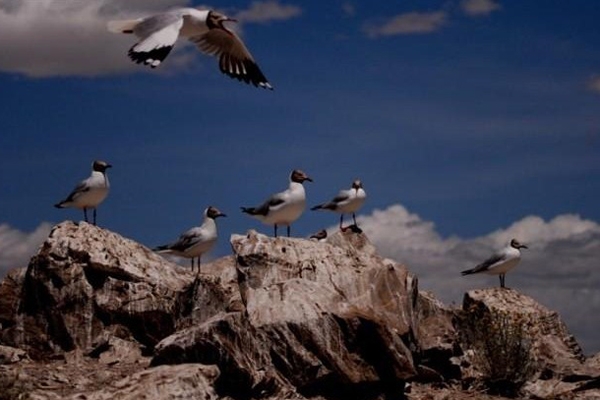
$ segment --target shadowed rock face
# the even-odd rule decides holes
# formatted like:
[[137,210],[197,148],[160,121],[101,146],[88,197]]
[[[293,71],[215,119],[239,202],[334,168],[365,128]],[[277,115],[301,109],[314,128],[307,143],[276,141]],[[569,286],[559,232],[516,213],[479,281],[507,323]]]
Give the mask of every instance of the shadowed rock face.
[[[191,362],[226,364],[227,373],[221,373],[221,386],[259,395],[259,391],[271,390],[272,394],[288,392],[294,388],[306,396],[322,393],[343,397],[352,392],[382,392],[403,387],[404,381],[416,375],[412,353],[418,346],[415,335],[415,304],[418,293],[414,277],[402,265],[380,258],[363,236],[350,233],[337,238],[343,246],[289,238],[271,238],[251,232],[248,236],[234,235],[231,240],[235,258],[240,294],[245,312],[220,316],[171,336],[157,345],[153,364]],[[232,397],[242,394],[231,392]]]
[[[37,255],[31,260],[24,279],[19,310],[23,327],[30,327],[13,335],[14,344],[32,348],[37,353],[53,352],[58,350],[69,351],[76,349],[90,350],[93,341],[107,326],[119,324],[127,328],[135,339],[144,346],[150,347],[175,330],[178,318],[186,311],[182,297],[189,297],[188,291],[192,278],[169,265],[160,257],[141,245],[112,233],[83,222],[78,225],[68,221],[55,227]],[[45,339],[40,344],[40,335]]]
[[[478,387],[499,394],[551,398],[592,398],[599,394],[600,364],[598,356],[585,360],[577,343],[556,314],[514,290],[489,289],[467,292],[462,310],[445,308],[432,294],[418,292],[417,278],[399,263],[380,257],[364,235],[349,231],[335,233],[322,242],[290,238],[272,238],[252,232],[231,236],[232,255],[204,265],[200,276],[165,260],[140,244],[86,223],[66,222],[56,226],[27,269],[12,271],[0,285],[0,394],[5,382],[37,398],[128,398],[285,399],[473,399]],[[489,364],[500,354],[511,354],[504,362]],[[405,393],[405,382],[412,382],[413,393]]]

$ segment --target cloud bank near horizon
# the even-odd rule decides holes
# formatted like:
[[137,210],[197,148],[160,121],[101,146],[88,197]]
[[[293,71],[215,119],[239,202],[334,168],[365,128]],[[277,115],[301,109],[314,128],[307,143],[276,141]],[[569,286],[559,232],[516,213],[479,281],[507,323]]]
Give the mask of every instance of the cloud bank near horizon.
[[460,271],[473,267],[483,261],[495,251],[504,246],[514,237],[528,245],[529,249],[523,250],[521,263],[507,275],[506,285],[530,296],[551,309],[557,310],[586,351],[600,352],[600,340],[596,333],[600,326],[591,322],[589,316],[600,313],[600,277],[597,273],[600,256],[600,224],[573,214],[559,215],[547,221],[537,216],[528,216],[508,226],[475,238],[443,237],[437,232],[433,222],[424,220],[398,203],[383,210],[374,210],[372,214],[358,218],[358,223],[381,254],[404,264],[418,277],[420,289],[432,292],[446,303],[460,304],[465,291],[477,288],[499,286],[498,277],[490,275],[479,275],[461,276]]

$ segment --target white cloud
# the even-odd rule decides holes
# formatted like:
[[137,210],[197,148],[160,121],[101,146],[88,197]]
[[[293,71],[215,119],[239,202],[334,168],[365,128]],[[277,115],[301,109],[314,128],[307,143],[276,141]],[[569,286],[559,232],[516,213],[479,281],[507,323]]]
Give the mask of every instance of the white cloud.
[[238,12],[235,16],[240,22],[251,23],[265,23],[273,21],[282,21],[297,17],[302,14],[302,10],[299,6],[281,4],[276,0],[268,0],[266,1],[258,1],[252,2],[249,8]]
[[[106,26],[107,21],[114,19],[136,18],[172,8],[191,5],[191,0],[105,0],[83,1],[47,0],[1,0],[0,5],[0,72],[19,73],[30,77],[77,76],[91,77],[112,74],[134,72],[151,72],[149,68],[143,68],[130,61],[126,54],[135,41],[134,37],[115,34],[107,31]],[[280,4],[276,1],[253,2],[249,9],[239,11],[237,16],[241,21],[260,23],[275,20],[285,20],[299,15],[302,11],[299,7]],[[182,42],[159,71],[167,74],[188,68],[196,57],[192,55],[197,51],[190,45],[186,46]]]
[[485,16],[490,14],[493,12],[501,9],[501,5],[493,0],[462,0],[460,5],[464,13],[470,16],[476,17],[479,16]]
[[26,233],[13,228],[6,224],[0,224],[0,279],[4,276],[7,271],[14,268],[27,266],[31,257],[36,253],[39,247],[45,240],[48,236],[52,226],[48,223],[41,223],[32,233]]
[[437,231],[434,224],[410,212],[400,205],[394,205],[384,210],[376,210],[370,215],[357,218],[360,226],[382,255],[406,264],[410,270],[418,276],[421,289],[432,291],[437,296],[448,303],[461,303],[464,292],[477,288],[497,286],[499,281],[495,276],[483,275],[461,276],[460,271],[475,266],[514,237],[528,245],[530,249],[524,250],[520,265],[508,274],[506,281],[507,285],[533,297],[542,304],[558,311],[586,351],[600,352],[600,338],[595,334],[600,328],[600,321],[591,321],[589,316],[600,314],[600,276],[597,272],[600,258],[600,224],[572,214],[560,215],[548,221],[536,216],[528,216],[504,228],[482,236],[468,239],[456,237],[443,238]]
[[397,15],[386,21],[367,23],[362,29],[368,36],[373,38],[383,36],[405,35],[412,34],[424,34],[434,32],[440,29],[445,25],[447,18],[447,14],[443,11],[438,11],[429,13],[417,12],[411,12]]
[[188,1],[178,0],[134,0],[130,1],[118,0],[78,1],[51,0],[12,0],[0,3],[0,71],[23,74],[32,77],[64,76],[68,75],[91,76],[137,70],[140,68],[129,61],[126,55],[127,50],[132,44],[130,38],[120,36],[107,31],[106,22],[111,19],[128,18],[175,6],[185,5]]

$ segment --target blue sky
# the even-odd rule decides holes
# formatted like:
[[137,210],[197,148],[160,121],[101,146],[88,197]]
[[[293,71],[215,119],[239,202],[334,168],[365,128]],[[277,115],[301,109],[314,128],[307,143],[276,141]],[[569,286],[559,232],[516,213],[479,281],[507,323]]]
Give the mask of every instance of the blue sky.
[[[66,4],[63,0],[9,0],[0,5],[0,270],[23,265],[53,223],[82,217],[78,210],[56,210],[51,205],[64,198],[78,181],[88,176],[93,159],[104,159],[115,166],[109,172],[112,191],[98,211],[99,225],[152,247],[174,239],[181,231],[197,224],[206,205],[215,205],[230,216],[219,220],[221,239],[212,257],[229,254],[228,235],[254,229],[270,234],[273,230],[240,213],[239,206],[256,205],[273,192],[285,189],[290,170],[301,167],[315,180],[306,184],[308,204],[321,203],[360,177],[369,196],[361,212],[365,224],[373,224],[379,211],[398,222],[385,240],[374,241],[382,251],[404,261],[397,250],[420,248],[424,241],[481,245],[487,251],[500,244],[500,233],[528,225],[523,242],[577,243],[582,252],[592,250],[577,267],[591,274],[599,268],[600,215],[600,51],[600,3],[590,0],[527,2],[494,0],[444,1],[315,1],[217,2],[209,5],[241,20],[237,29],[275,90],[271,92],[244,85],[219,73],[216,61],[182,42],[156,72],[130,62],[126,55],[135,38],[104,31],[108,19],[147,15],[173,6],[199,4],[182,0],[104,0]],[[304,236],[337,223],[337,215],[307,211],[291,228],[294,236]],[[600,350],[600,341],[592,341],[591,332],[600,328],[572,320],[576,333],[591,333],[586,349]],[[555,258],[550,244],[535,254],[538,271]],[[580,296],[590,312],[600,310],[600,292],[590,286],[594,298]],[[414,225],[425,224],[434,238],[405,235]],[[497,284],[495,280],[468,280],[463,289]],[[538,295],[535,278],[525,274],[516,280],[528,278],[529,295]],[[561,300],[548,293],[535,297],[554,307]],[[425,274],[424,287],[436,289],[435,274]],[[460,293],[436,293],[447,301],[460,301]],[[410,257],[411,270],[419,275],[419,258]],[[472,265],[445,266],[453,273]],[[480,260],[466,257],[456,259],[469,264]],[[395,204],[408,211],[399,217]],[[15,250],[13,243],[30,243]],[[580,281],[569,289],[579,291]]]

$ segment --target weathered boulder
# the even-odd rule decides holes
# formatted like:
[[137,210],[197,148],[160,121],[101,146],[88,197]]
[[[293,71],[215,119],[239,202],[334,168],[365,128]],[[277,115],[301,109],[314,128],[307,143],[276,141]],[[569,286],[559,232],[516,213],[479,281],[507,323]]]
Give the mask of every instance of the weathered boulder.
[[575,339],[569,332],[557,313],[548,309],[529,297],[511,289],[495,288],[471,291],[465,294],[462,311],[458,324],[465,353],[462,358],[463,368],[463,378],[466,382],[483,381],[491,391],[513,396],[518,393],[537,398],[567,398],[565,393],[572,393],[597,380],[600,376],[600,369],[586,362],[582,351]]
[[392,392],[401,393],[405,381],[417,375],[411,352],[417,350],[415,309],[418,293],[416,279],[400,264],[379,257],[364,235],[349,232],[332,236],[334,245],[300,239],[272,238],[251,231],[247,236],[235,235],[231,238],[236,264],[229,267],[236,272],[244,313],[223,313],[189,329],[178,332],[157,344],[153,364],[190,362],[215,363],[222,372],[217,384],[220,391],[234,397],[247,393],[257,396],[289,396],[296,391],[305,396],[326,395],[357,395],[361,392],[380,393]]
[[182,309],[182,297],[189,297],[189,288],[194,278],[140,244],[84,222],[79,223],[65,222],[54,228],[36,256],[32,258],[25,277],[19,312],[27,329],[15,338],[18,344],[37,353],[72,350],[76,348],[91,349],[93,340],[109,325],[120,324],[127,328],[139,343],[150,348],[161,339],[175,331],[178,319],[188,310]]
[[0,331],[2,335],[0,337],[0,343],[15,345],[15,338],[17,331],[22,328],[17,326],[19,322],[18,313],[22,298],[23,284],[25,280],[26,268],[18,268],[10,271],[0,283]]

